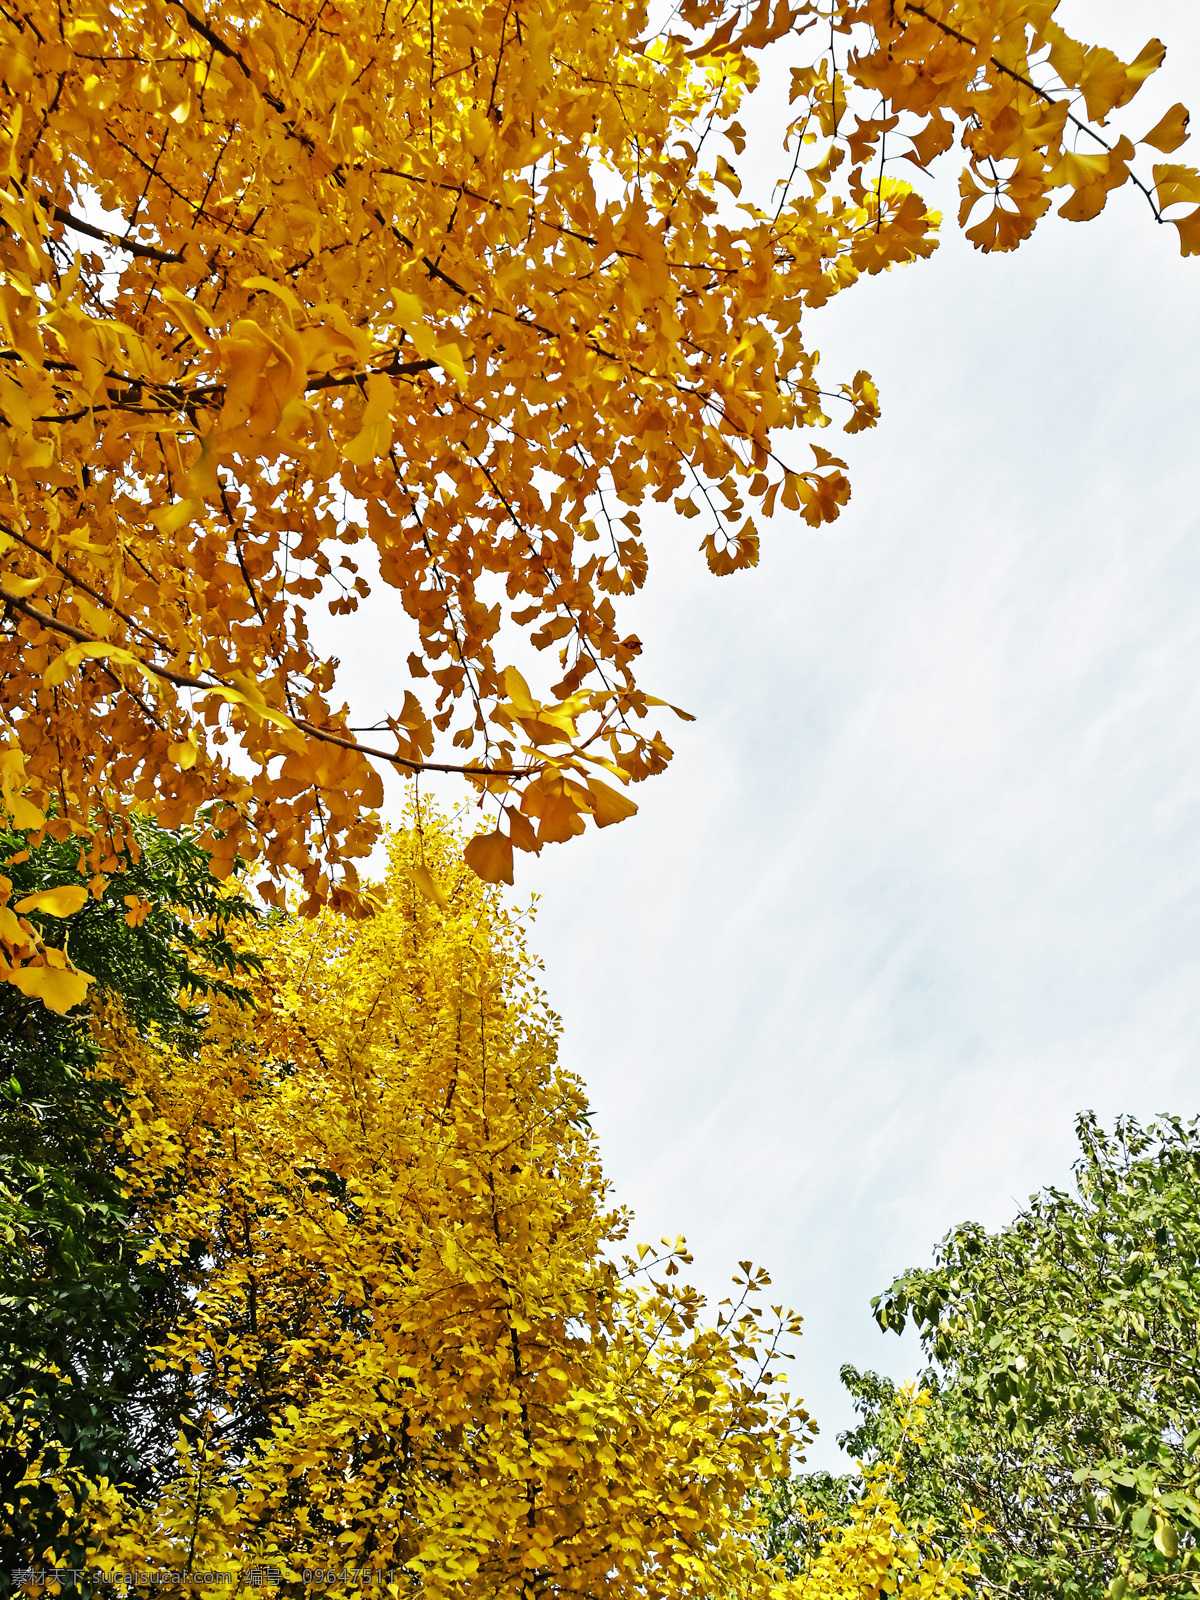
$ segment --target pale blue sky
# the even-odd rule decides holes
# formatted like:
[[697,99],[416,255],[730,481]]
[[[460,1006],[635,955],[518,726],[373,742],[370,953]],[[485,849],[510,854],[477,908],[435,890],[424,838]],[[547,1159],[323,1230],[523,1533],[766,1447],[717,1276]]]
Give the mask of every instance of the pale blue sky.
[[[843,1359],[905,1374],[913,1354],[873,1327],[867,1301],[961,1219],[1001,1224],[1032,1188],[1069,1179],[1075,1112],[1200,1112],[1200,405],[1200,267],[1127,188],[1087,227],[1049,219],[1015,256],[979,258],[950,227],[933,261],[862,284],[807,323],[834,379],[868,366],[882,388],[883,424],[856,439],[822,439],[853,463],[854,500],[831,530],[767,523],[759,569],[719,580],[708,575],[691,525],[649,516],[651,580],[627,618],[646,644],[643,683],[699,716],[663,729],[678,755],[669,774],[639,788],[637,819],[519,862],[518,890],[543,896],[536,934],[551,999],[566,1021],[564,1060],[587,1080],[607,1170],[641,1237],[687,1234],[700,1286],[720,1292],[739,1257],[767,1265],[779,1295],[807,1318],[795,1382],[824,1428],[810,1461],[837,1465],[833,1435],[851,1419],[836,1376]],[[1134,53],[1153,31],[1172,48],[1135,135],[1174,100],[1200,101],[1200,26],[1184,0],[1138,6],[1076,2],[1059,12],[1083,36]],[[387,627],[374,607],[328,636],[345,660],[352,703],[373,716],[380,682],[396,681]]]

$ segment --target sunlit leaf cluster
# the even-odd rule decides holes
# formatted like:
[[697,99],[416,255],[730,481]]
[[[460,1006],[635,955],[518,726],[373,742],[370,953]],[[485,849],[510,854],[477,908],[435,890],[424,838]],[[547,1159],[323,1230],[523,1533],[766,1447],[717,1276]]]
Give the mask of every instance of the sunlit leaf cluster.
[[[753,1549],[753,1486],[777,1474],[806,1436],[806,1415],[781,1386],[782,1343],[797,1321],[763,1303],[769,1279],[745,1266],[736,1300],[713,1312],[682,1282],[683,1244],[621,1256],[624,1217],[610,1207],[579,1085],[555,1063],[557,1024],[545,1007],[518,920],[462,863],[460,841],[432,822],[395,843],[389,879],[372,893],[375,915],[355,922],[330,911],[263,931],[260,1011],[216,1007],[205,1044],[195,1053],[141,1037],[112,1011],[100,1025],[105,1069],[121,1077],[124,1107],[113,1147],[144,1261],[188,1286],[157,1350],[177,1408],[156,1418],[171,1457],[150,1484],[62,1481],[64,1499],[82,1500],[90,1566],[118,1570],[152,1565],[238,1572],[260,1560],[275,1563],[299,1593],[304,1571],[387,1567],[394,1592],[465,1595],[765,1593],[771,1574]],[[24,1493],[57,1478],[54,1444],[30,1458]]]
[[883,1595],[938,1598],[971,1594],[989,1532],[980,1513],[959,1507],[942,1523],[901,1506],[905,1480],[905,1455],[925,1442],[931,1398],[909,1385],[894,1395],[896,1432],[891,1456],[862,1467],[857,1484],[819,1472],[776,1481],[761,1498],[761,1525],[754,1538],[761,1551],[791,1583],[793,1600],[876,1600]]
[[[920,1381],[928,1413],[920,1435],[908,1432],[909,1400],[886,1379],[846,1366],[842,1374],[862,1421],[839,1442],[871,1467],[902,1466],[896,1498],[906,1522],[952,1529],[968,1507],[979,1509],[988,1525],[975,1586],[981,1595],[1054,1596],[1059,1600],[1193,1594],[1200,1590],[1200,1224],[1200,1125],[1167,1116],[1146,1127],[1124,1117],[1108,1132],[1088,1113],[1077,1120],[1081,1151],[1074,1187],[1036,1193],[1010,1225],[993,1232],[971,1223],[954,1228],[937,1248],[933,1266],[904,1272],[874,1304],[880,1326],[900,1332],[911,1318],[930,1364]],[[803,1500],[807,1486],[803,1475],[787,1488]]]
[[[664,19],[624,0],[436,0],[417,6],[386,0],[250,0],[234,9],[175,0],[37,2],[0,17],[0,600],[0,709],[29,797],[59,831],[101,820],[90,869],[101,872],[138,806],[174,827],[204,814],[218,872],[240,855],[303,878],[309,907],[354,901],[357,862],[377,839],[381,766],[463,772],[490,816],[471,862],[486,879],[512,879],[512,856],[631,814],[626,786],[661,770],[671,756],[622,606],[648,572],[638,509],[648,497],[697,518],[708,566],[724,574],[757,562],[763,518],[828,522],[850,494],[842,461],[796,428],[873,425],[879,398],[867,372],[820,387],[805,317],[861,277],[930,253],[938,221],[907,181],[958,140],[965,149],[963,222],[981,250],[1015,246],[1060,193],[1066,217],[1091,218],[1121,183],[1140,183],[1156,210],[1200,201],[1196,172],[1172,163],[1139,177],[1132,140],[1107,128],[1163,56],[1155,40],[1130,65],[1062,34],[1050,0],[761,0],[755,7],[686,0]],[[388,716],[368,735],[338,695],[336,663],[309,638],[313,604],[349,618],[372,588],[395,594]],[[740,122],[768,51],[792,68],[777,187],[760,189]],[[1169,156],[1187,135],[1178,105],[1140,137]],[[1197,246],[1196,209],[1177,223],[1185,252]]]

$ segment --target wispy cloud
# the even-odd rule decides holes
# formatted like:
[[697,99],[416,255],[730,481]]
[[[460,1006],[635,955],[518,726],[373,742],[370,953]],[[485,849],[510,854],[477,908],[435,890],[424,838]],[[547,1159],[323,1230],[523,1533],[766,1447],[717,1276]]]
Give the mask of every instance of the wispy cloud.
[[[643,1237],[687,1233],[702,1286],[718,1293],[738,1257],[761,1259],[808,1322],[796,1383],[826,1427],[814,1459],[830,1461],[832,1434],[850,1420],[836,1380],[843,1359],[909,1371],[915,1353],[875,1333],[866,1301],[966,1216],[997,1226],[1033,1188],[1068,1179],[1076,1111],[1200,1111],[1200,393],[1198,269],[1125,190],[1085,229],[1049,219],[1015,257],[982,259],[952,236],[932,263],[861,285],[811,324],[832,377],[871,367],[884,395],[882,428],[844,444],[854,464],[855,500],[833,531],[768,523],[759,570],[718,581],[707,575],[689,525],[651,523],[651,587],[629,618],[646,644],[645,683],[699,714],[697,725],[663,724],[679,755],[670,774],[642,787],[637,820],[521,862],[519,888],[543,894],[538,932],[551,998],[566,1018],[565,1057],[588,1081],[607,1166]],[[1200,26],[1180,2],[1154,8],[1153,26],[1173,43],[1162,104],[1200,85]],[[390,636],[369,610],[357,632],[362,696],[377,696]],[[1078,28],[1135,50],[1127,5],[1074,5]]]

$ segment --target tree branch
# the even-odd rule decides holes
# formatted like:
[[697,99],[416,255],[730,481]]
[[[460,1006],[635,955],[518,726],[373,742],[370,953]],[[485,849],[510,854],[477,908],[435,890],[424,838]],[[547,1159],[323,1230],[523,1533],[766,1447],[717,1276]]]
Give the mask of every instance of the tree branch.
[[183,250],[173,253],[155,246],[121,238],[74,216],[63,208],[44,198],[40,201],[45,209],[49,210],[54,219],[75,231],[95,239],[113,248],[120,249],[134,256],[153,260],[163,263],[177,263],[183,260]]
[[[537,763],[521,768],[499,768],[420,761],[360,744],[298,718],[289,718],[296,729],[317,740],[415,772],[430,771],[481,779],[496,778],[529,778],[543,769]],[[0,584],[0,601],[46,630],[59,633],[79,643],[99,643],[86,632],[37,609],[18,597],[8,593]],[[235,685],[229,685],[218,679],[210,682],[151,663],[138,661],[149,673],[178,687],[205,693],[228,689],[240,694]]]
[[[1061,102],[1026,76],[991,55],[988,60],[996,70],[1026,87],[1047,104],[1058,106]],[[979,48],[977,43],[952,26],[931,15],[924,7],[908,1],[907,10],[921,16],[945,34],[975,50]],[[1075,127],[1090,137],[1111,155],[1113,147],[1085,121],[1078,118],[1068,109],[1067,118]],[[1157,221],[1162,224],[1164,218],[1149,187],[1127,168],[1127,176],[1145,196]]]

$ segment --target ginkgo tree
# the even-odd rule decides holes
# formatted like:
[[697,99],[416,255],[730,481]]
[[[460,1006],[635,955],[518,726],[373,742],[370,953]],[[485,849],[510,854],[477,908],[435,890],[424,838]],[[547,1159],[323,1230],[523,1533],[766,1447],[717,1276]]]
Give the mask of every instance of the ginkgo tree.
[[[612,1600],[860,1600],[895,1591],[940,1600],[964,1593],[975,1551],[954,1529],[955,1552],[900,1517],[897,1470],[882,1463],[858,1506],[804,1571],[788,1570],[762,1547],[760,1499],[811,1437],[807,1412],[786,1389],[784,1364],[800,1320],[769,1301],[769,1276],[743,1262],[731,1300],[712,1308],[686,1283],[683,1241],[631,1250],[600,1165],[581,1084],[557,1061],[558,1023],[540,990],[522,916],[464,866],[461,838],[430,816],[393,838],[388,876],[365,891],[374,915],[353,919],[332,910],[243,929],[257,1011],[216,995],[198,1046],[181,1049],[168,1032],[141,1033],[118,1003],[95,1007],[96,1074],[119,1085],[107,1152],[143,1272],[160,1274],[169,1290],[127,1337],[162,1377],[139,1390],[137,1469],[96,1472],[92,1455],[46,1425],[44,1409],[0,1394],[0,1444],[26,1465],[5,1487],[16,1563],[33,1586],[48,1564],[86,1569],[87,1585],[188,1594],[217,1576],[241,1593],[253,1568],[274,1567],[284,1595],[365,1593],[457,1597],[607,1596]],[[48,1355],[36,1374],[46,1389],[54,1376]]]
[[[356,896],[356,863],[377,839],[382,768],[459,773],[490,817],[467,854],[483,878],[512,880],[512,856],[630,815],[627,785],[660,771],[672,755],[621,607],[648,571],[638,509],[647,497],[698,518],[707,565],[722,575],[756,563],[763,517],[830,521],[849,498],[843,461],[796,429],[874,424],[879,396],[865,371],[820,386],[806,320],[859,278],[931,253],[939,220],[906,180],[962,144],[962,224],[981,251],[1014,248],[1053,204],[1070,220],[1094,218],[1114,189],[1134,184],[1189,254],[1200,251],[1200,174],[1169,157],[1187,138],[1182,105],[1110,127],[1164,57],[1155,39],[1130,63],[1062,32],[1053,0],[683,0],[665,16],[635,0],[249,0],[233,9],[198,0],[20,0],[0,16],[5,117],[0,154],[0,707],[7,729],[5,796],[54,829],[84,833],[91,871],[103,874],[138,807],[172,827],[204,814],[216,871],[240,856],[266,863],[268,895],[296,872],[312,909]],[[306,611],[319,598],[347,617],[370,591],[365,566],[404,611],[385,724],[368,736],[338,696],[336,661],[313,646]],[[766,50],[792,67],[776,190],[750,193],[740,122]],[[512,663],[517,641],[548,665],[531,683]]]

